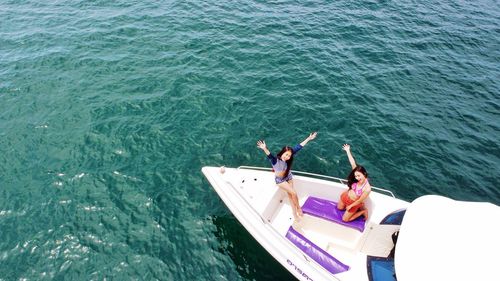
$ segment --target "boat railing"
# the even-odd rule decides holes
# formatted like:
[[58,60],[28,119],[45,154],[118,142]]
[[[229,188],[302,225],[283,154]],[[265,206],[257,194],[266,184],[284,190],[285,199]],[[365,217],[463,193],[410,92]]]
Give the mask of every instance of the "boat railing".
[[[301,171],[291,170],[294,174],[299,175],[303,175],[326,179],[335,181],[345,185],[347,185],[347,180],[335,177],[318,174],[306,172]],[[266,171],[273,171],[271,170],[273,169],[264,167],[246,166],[239,166],[238,169],[252,169]],[[393,197],[393,198],[397,198],[396,197],[392,191],[385,189],[372,186],[371,188],[380,192],[383,192]]]

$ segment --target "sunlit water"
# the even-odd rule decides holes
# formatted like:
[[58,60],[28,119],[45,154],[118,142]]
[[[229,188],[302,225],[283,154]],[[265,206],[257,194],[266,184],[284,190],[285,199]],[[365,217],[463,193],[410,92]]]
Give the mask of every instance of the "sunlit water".
[[357,160],[367,168],[373,185],[390,189],[400,198],[408,201],[425,194],[438,194],[461,200],[500,202],[499,180],[500,82],[500,12],[497,1],[428,1],[424,3],[385,1],[124,1],[0,1],[0,280],[289,280],[293,277],[270,257],[229,212],[200,172],[202,166],[270,165],[254,143],[263,138],[274,152],[285,144],[294,145],[316,129],[320,135],[297,156],[293,169],[344,177],[350,169],[341,145],[348,141]]

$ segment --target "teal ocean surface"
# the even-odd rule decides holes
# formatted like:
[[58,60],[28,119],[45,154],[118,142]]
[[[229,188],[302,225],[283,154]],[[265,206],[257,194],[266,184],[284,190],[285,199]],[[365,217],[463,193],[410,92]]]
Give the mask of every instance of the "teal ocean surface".
[[367,168],[373,185],[392,190],[398,197],[409,201],[426,194],[437,194],[468,201],[487,201],[500,205],[500,9],[497,1],[367,1],[153,1],[149,0],[91,1],[1,1],[0,13],[0,280],[292,280],[292,276],[268,255],[229,212],[200,171],[202,166],[270,166],[255,142],[264,138],[272,151],[301,141],[312,131],[319,131],[318,137],[297,156],[293,169],[346,178],[350,166],[340,145],[350,143],[357,160]]

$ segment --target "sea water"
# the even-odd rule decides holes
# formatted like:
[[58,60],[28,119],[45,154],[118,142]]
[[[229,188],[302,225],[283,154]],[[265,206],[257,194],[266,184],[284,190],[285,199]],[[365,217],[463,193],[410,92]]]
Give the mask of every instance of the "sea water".
[[0,0],[0,280],[289,280],[294,278],[267,254],[229,212],[200,172],[202,166],[270,166],[255,142],[264,138],[272,152],[301,141],[312,131],[318,131],[318,137],[297,154],[293,169],[345,178],[350,167],[341,145],[349,142],[356,160],[367,168],[372,185],[392,190],[399,198],[410,201],[424,194],[439,194],[459,200],[500,202],[499,180],[500,82],[500,11],[497,1],[240,1],[58,1],[16,1]]

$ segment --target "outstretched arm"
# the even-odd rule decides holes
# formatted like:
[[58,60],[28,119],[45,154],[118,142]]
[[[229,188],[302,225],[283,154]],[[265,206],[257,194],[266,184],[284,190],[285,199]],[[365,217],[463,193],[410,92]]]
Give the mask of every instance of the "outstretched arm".
[[300,143],[301,146],[305,146],[308,142],[316,138],[317,134],[317,132],[314,132],[310,134],[305,140]]
[[352,155],[351,151],[350,150],[350,145],[348,144],[344,144],[343,146],[343,150],[345,150],[347,154],[349,161],[353,170],[354,168],[355,170],[356,166],[357,166],[353,156]]
[[270,152],[267,147],[264,140],[258,140],[257,143],[258,148],[259,148],[264,151],[264,152],[268,157],[270,154]]

